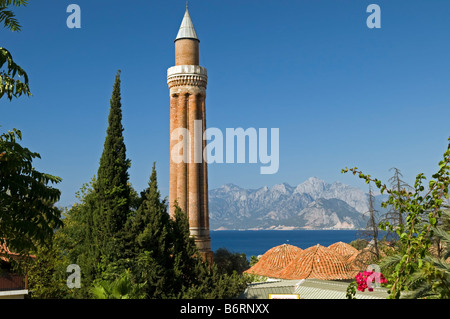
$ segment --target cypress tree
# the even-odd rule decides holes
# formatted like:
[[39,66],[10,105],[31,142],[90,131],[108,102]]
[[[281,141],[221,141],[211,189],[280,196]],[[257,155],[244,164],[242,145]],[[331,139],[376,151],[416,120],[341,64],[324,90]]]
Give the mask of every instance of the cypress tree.
[[173,267],[171,270],[173,273],[172,287],[173,297],[180,298],[191,297],[190,289],[201,284],[207,272],[207,264],[203,263],[202,259],[200,256],[194,240],[190,235],[188,216],[176,204],[175,211],[175,217],[172,221],[172,243]]
[[153,251],[157,255],[162,255],[167,249],[168,244],[169,220],[169,216],[167,212],[167,206],[164,199],[161,202],[160,193],[157,184],[157,175],[154,162],[152,169],[152,172],[148,187],[142,195],[143,200],[137,211],[132,223],[132,233],[137,234],[136,239],[136,245],[141,250]]
[[149,298],[159,298],[166,297],[170,288],[168,281],[171,276],[169,272],[171,268],[171,257],[169,253],[169,249],[171,244],[169,216],[167,212],[167,206],[165,200],[161,200],[157,184],[157,176],[154,162],[148,188],[142,194],[142,202],[130,222],[131,226],[127,227],[128,239],[134,236],[134,240],[128,242],[133,244],[133,247],[129,247],[126,251],[130,251],[135,250],[135,255],[137,258],[137,276],[140,281],[146,281],[145,292]]
[[130,187],[128,183],[130,162],[126,157],[126,148],[124,142],[122,120],[120,82],[120,75],[121,71],[119,70],[116,75],[110,105],[107,133],[98,171],[97,181],[94,187],[97,197],[97,201],[98,209],[96,215],[96,225],[98,232],[100,249],[100,253],[109,260],[114,253],[114,247],[122,247],[116,242],[120,237],[127,219],[130,209]]

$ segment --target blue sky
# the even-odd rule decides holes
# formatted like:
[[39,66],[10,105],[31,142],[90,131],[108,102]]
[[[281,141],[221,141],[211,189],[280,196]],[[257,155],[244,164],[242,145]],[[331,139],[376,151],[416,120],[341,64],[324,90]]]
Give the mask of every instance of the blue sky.
[[[366,185],[355,176],[340,174],[341,168],[357,166],[367,173],[387,181],[392,166],[399,167],[410,184],[420,171],[431,177],[447,145],[450,134],[450,22],[448,18],[449,0],[414,1],[380,0],[303,0],[291,1],[269,0],[191,0],[188,7],[200,41],[200,64],[208,69],[207,110],[207,127],[228,128],[280,128],[280,166],[277,175],[260,175],[260,164],[213,164],[209,166],[209,187],[215,188],[227,183],[253,188],[285,182],[295,186],[313,175],[330,182],[338,181],[365,189]],[[159,185],[163,196],[168,195],[169,165],[169,92],[166,81],[166,69],[174,65],[174,41],[185,10],[185,1],[177,0],[156,1],[76,0],[31,1],[28,7],[14,9],[23,27],[22,33],[14,33],[2,28],[0,45],[10,50],[16,62],[28,72],[33,96],[0,101],[0,130],[21,129],[24,137],[22,144],[41,154],[42,159],[35,162],[35,168],[64,178],[58,186],[62,192],[61,205],[71,205],[75,200],[75,192],[97,172],[106,132],[109,103],[116,70],[122,69],[122,96],[124,133],[128,156],[131,160],[130,181],[138,191],[146,188],[153,161],[157,162]],[[74,2],[81,7],[81,29],[68,29],[66,7]],[[381,7],[381,29],[368,29],[366,8],[373,2]]]

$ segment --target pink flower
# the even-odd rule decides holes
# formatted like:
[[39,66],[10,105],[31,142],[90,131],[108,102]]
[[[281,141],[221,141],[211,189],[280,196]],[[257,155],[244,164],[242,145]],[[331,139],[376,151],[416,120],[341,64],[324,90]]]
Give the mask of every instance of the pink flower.
[[360,291],[364,292],[367,287],[369,291],[373,291],[373,288],[369,287],[368,286],[368,281],[370,277],[370,279],[371,284],[373,279],[378,283],[387,283],[387,281],[383,274],[374,272],[365,271],[357,274],[355,277],[358,287],[356,288]]

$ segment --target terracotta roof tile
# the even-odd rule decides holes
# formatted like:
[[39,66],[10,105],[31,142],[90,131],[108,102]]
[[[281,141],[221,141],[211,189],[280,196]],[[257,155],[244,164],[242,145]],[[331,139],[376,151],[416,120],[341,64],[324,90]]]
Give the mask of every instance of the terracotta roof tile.
[[[348,258],[347,261],[352,268],[352,269],[360,271],[365,271],[370,264],[376,263],[377,260],[374,247],[373,246],[369,246],[357,252]],[[385,256],[386,255],[382,250],[378,250],[381,256]]]
[[346,243],[340,241],[329,246],[327,247],[334,251],[338,253],[340,255],[346,260],[353,255],[358,252],[358,250],[352,246]]
[[268,277],[273,277],[273,275],[286,267],[297,255],[303,251],[301,248],[291,245],[287,244],[283,244],[272,248],[265,253],[259,260],[256,264],[246,271],[246,273],[255,274]]
[[303,279],[308,278],[312,279],[333,280],[353,279],[355,273],[344,259],[344,258],[331,249],[318,244],[305,250],[294,258],[289,265],[275,275],[274,277],[285,279]]

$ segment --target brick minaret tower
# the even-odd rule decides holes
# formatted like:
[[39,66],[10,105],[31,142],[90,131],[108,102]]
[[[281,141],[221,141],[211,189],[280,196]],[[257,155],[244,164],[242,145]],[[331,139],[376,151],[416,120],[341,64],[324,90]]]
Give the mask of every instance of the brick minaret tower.
[[[199,42],[186,5],[186,11],[175,41],[175,65],[167,70],[167,81],[170,91],[170,131],[171,135],[170,148],[170,179],[169,202],[169,214],[174,217],[174,204],[176,200],[180,208],[187,214],[189,221],[190,233],[194,238],[197,246],[204,260],[212,263],[213,255],[210,244],[209,227],[207,167],[206,159],[202,156],[207,142],[203,140],[203,134],[206,129],[205,100],[206,96],[207,74],[206,68],[199,66]],[[190,138],[185,140],[181,136],[172,137],[172,131],[178,128],[184,128],[188,130]],[[179,146],[180,142],[183,147],[179,154],[185,158],[182,162],[174,161],[172,154],[175,145]],[[194,132],[199,132],[200,136],[194,137]]]

